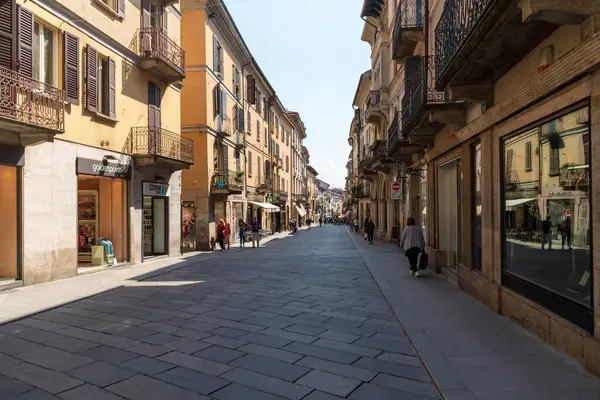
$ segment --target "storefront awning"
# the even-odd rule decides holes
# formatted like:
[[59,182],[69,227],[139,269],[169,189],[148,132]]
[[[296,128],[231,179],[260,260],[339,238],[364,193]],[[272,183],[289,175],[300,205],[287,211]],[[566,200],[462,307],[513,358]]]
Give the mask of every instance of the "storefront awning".
[[249,201],[249,203],[253,204],[262,208],[267,212],[270,213],[280,212],[280,207],[274,205],[269,203],[265,203],[252,201]]
[[296,208],[300,217],[304,217],[306,215],[306,211],[305,211],[303,206],[296,206]]
[[506,204],[505,204],[507,208],[510,207],[514,207],[537,199],[535,198],[523,198],[521,199],[514,199],[506,200]]

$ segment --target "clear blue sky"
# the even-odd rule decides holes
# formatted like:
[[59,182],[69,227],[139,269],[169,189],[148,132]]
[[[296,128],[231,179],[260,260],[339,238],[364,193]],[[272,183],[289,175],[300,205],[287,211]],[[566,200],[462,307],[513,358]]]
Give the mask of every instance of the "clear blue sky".
[[360,74],[370,68],[370,52],[368,44],[360,40],[363,24],[360,15],[363,0],[224,0],[252,53],[286,108],[299,112],[306,126],[308,136],[304,143],[310,153],[310,163],[319,173],[319,178],[336,187],[343,187],[346,173],[345,167],[350,149],[347,141],[351,120],[353,116],[352,102]]

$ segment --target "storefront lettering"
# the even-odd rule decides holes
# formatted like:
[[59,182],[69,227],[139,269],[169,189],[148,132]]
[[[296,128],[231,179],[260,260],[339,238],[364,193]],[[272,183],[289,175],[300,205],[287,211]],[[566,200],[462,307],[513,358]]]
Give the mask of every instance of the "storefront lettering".
[[84,158],[77,158],[77,173],[89,175],[128,179],[130,175],[130,171],[127,165],[114,163],[109,163],[108,160],[96,160]]
[[170,186],[167,184],[163,184],[147,182],[143,182],[143,195],[148,196],[161,196],[168,197],[170,193],[169,194],[169,190]]

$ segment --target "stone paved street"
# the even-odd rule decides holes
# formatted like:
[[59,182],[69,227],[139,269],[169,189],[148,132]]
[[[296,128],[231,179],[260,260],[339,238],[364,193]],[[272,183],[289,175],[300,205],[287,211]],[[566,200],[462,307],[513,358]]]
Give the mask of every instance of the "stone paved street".
[[0,399],[7,399],[178,399],[197,399],[244,400],[263,399],[320,400],[341,398],[378,400],[427,399],[440,398],[427,372],[344,227],[329,226],[300,232],[294,237],[273,241],[258,249],[232,249],[143,280],[130,280],[123,286],[0,326]]

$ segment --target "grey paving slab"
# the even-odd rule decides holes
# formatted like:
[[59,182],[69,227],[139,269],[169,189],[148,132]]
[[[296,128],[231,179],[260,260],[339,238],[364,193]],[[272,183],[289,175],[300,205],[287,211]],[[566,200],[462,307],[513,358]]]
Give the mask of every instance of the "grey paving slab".
[[355,345],[378,350],[409,355],[416,355],[413,347],[410,343],[402,342],[396,342],[378,339],[370,338],[361,338],[353,343]]
[[429,396],[433,399],[439,399],[439,395],[436,389],[431,384],[395,376],[380,373],[371,382],[373,384],[407,392],[424,396],[425,397]]
[[302,358],[303,355],[279,349],[272,348],[265,346],[254,344],[248,344],[237,349],[241,351],[252,354],[264,356],[270,358],[289,363],[293,363]]
[[53,371],[40,367],[34,366],[20,372],[20,369],[15,370],[15,373],[13,377],[20,381],[24,382],[50,393],[55,394],[71,389],[84,383],[83,381],[58,372]]
[[195,356],[218,362],[225,363],[229,363],[234,360],[245,355],[246,353],[222,347],[215,345],[209,347],[194,353],[194,357]]
[[284,330],[302,334],[306,335],[315,336],[320,334],[326,331],[326,329],[321,328],[317,327],[299,324],[295,324],[284,328]]
[[40,320],[33,317],[29,317],[31,318],[26,318],[18,320],[18,324],[31,327],[53,332],[61,330],[67,328],[68,326],[64,324],[56,323],[50,321]]
[[29,327],[15,323],[0,326],[0,332],[10,335],[22,338],[34,342],[43,344],[55,340],[62,338],[63,336],[49,331],[36,328]]
[[36,343],[14,336],[6,334],[2,334],[0,337],[0,352],[9,355],[17,355],[25,353],[29,353],[44,349],[43,345]]
[[158,359],[165,362],[180,366],[203,373],[214,376],[218,376],[232,369],[233,368],[224,364],[178,352],[173,351],[173,352],[162,355]]
[[332,373],[334,374],[351,378],[366,382],[371,381],[379,372],[344,364],[343,364],[312,357],[304,357],[294,365],[301,365],[313,369]]
[[120,396],[130,400],[163,400],[167,399],[188,400],[209,400],[209,398],[194,392],[180,388],[176,386],[157,379],[148,377],[141,375],[137,375],[133,377],[110,386],[106,389]]
[[170,369],[175,368],[175,365],[162,361],[152,358],[144,356],[142,356],[127,361],[119,365],[125,368],[147,375],[154,375],[165,371]]
[[0,392],[3,398],[10,398],[26,392],[32,390],[33,386],[23,382],[21,382],[10,377],[0,376]]
[[207,375],[181,367],[177,367],[161,373],[155,376],[155,378],[198,393],[207,395],[220,389],[229,384],[230,382],[216,377]]
[[171,342],[178,339],[180,337],[165,333],[155,333],[140,339],[143,342],[156,345],[163,345],[169,342]]
[[13,357],[0,353],[0,369],[3,367],[9,367],[12,365],[14,365],[22,363],[22,360],[21,360],[17,358]]
[[210,345],[212,344],[196,340],[185,338],[180,338],[164,344],[164,347],[170,350],[174,350],[178,351],[182,353],[191,354],[207,348],[212,346]]
[[112,347],[108,346],[101,346],[88,350],[82,353],[84,355],[90,358],[101,361],[114,364],[119,364],[128,360],[138,357],[139,355],[133,352]]
[[93,348],[97,347],[102,345],[97,343],[76,338],[62,336],[58,339],[47,343],[47,346],[67,351],[74,353],[80,353]]
[[247,344],[249,342],[244,339],[245,335],[238,337],[237,339],[229,338],[217,335],[214,335],[207,338],[203,339],[204,342],[217,345],[228,348],[232,349],[236,349]]
[[239,339],[248,342],[265,346],[276,348],[280,348],[292,342],[292,340],[280,338],[274,336],[270,336],[259,333],[248,333],[237,338]]
[[115,365],[108,364],[101,362],[97,362],[85,365],[67,372],[67,374],[71,376],[99,387],[105,387],[130,377],[137,374],[136,372],[121,368]]
[[163,346],[154,345],[146,343],[142,343],[128,348],[127,351],[146,356],[151,357],[156,357],[169,352],[173,350]]
[[64,400],[122,400],[123,398],[119,396],[113,394],[107,391],[92,385],[86,384],[75,388],[62,393],[60,393],[59,397]]
[[341,397],[337,396],[327,393],[316,390],[315,390],[303,399],[304,400],[331,400],[344,399]]
[[219,400],[281,400],[285,398],[277,396],[245,386],[233,383],[218,391],[210,395]]
[[245,322],[251,324],[266,327],[280,329],[293,325],[293,322],[287,322],[274,318],[257,317],[253,317],[245,320]]
[[362,357],[352,365],[362,368],[385,373],[396,376],[417,380],[424,382],[430,382],[430,378],[423,367],[415,367],[408,365],[395,363],[387,361],[363,357]]
[[221,328],[214,329],[210,331],[213,334],[231,338],[237,338],[247,333],[244,331],[236,329],[224,327],[219,327]]
[[173,332],[172,335],[193,340],[201,340],[208,337],[212,336],[214,334],[207,332],[201,332],[196,330],[184,328],[181,328],[176,331]]
[[351,364],[359,358],[361,357],[354,354],[312,345],[308,345],[303,343],[294,342],[282,348],[283,350],[314,357],[345,364]]
[[[363,347],[357,344],[349,344],[332,340],[326,339],[319,339],[311,344],[317,346],[338,350],[350,353],[368,357],[375,357],[379,355],[383,351],[379,350],[365,347]],[[359,344],[359,341],[355,342]]]
[[269,328],[262,331],[261,330],[261,334],[269,336],[274,336],[279,338],[286,339],[296,342],[299,342],[307,344],[311,343],[317,340],[318,338],[314,336],[307,335],[273,328]]
[[380,355],[376,358],[378,359],[391,362],[409,365],[416,367],[422,367],[423,365],[422,361],[416,356],[411,356],[403,354],[385,352]]
[[254,372],[238,368],[236,368],[220,376],[223,378],[236,383],[247,386],[292,400],[298,400],[302,398],[312,391],[310,388],[285,381]]
[[330,330],[326,330],[326,331],[318,335],[320,337],[326,339],[347,343],[351,343],[355,341],[360,338],[360,336],[347,333]]
[[12,400],[56,400],[60,398],[45,391],[38,389],[33,389],[33,390],[23,393],[12,398]]
[[355,400],[375,400],[373,399],[382,400],[430,400],[430,398],[385,387],[375,385],[368,383],[364,383],[347,398]]
[[229,363],[229,365],[256,372],[262,374],[292,382],[296,381],[299,378],[311,371],[311,369],[305,367],[284,362],[254,354],[248,354]]
[[325,392],[343,397],[345,397],[349,394],[361,384],[361,381],[317,370],[314,370],[305,375],[295,383],[303,385]]
[[94,362],[93,358],[88,357],[68,352],[50,347],[43,347],[45,348],[35,350],[31,352],[18,355],[16,357],[20,359],[36,365],[50,369],[55,371],[62,372],[76,368],[80,366]]

